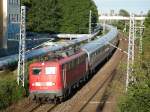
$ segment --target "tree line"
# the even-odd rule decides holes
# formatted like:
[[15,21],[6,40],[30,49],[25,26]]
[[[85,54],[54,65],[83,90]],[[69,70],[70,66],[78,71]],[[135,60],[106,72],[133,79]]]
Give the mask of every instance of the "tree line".
[[27,6],[27,30],[33,32],[39,32],[58,33],[88,33],[89,21],[89,15],[91,9],[92,11],[92,28],[94,28],[95,27],[98,20],[98,13],[97,8],[93,0],[22,0],[22,4],[26,6]]

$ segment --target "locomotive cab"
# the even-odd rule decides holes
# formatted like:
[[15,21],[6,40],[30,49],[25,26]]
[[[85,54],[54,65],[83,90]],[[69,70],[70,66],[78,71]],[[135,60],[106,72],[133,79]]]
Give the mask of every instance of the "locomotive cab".
[[29,72],[29,87],[30,95],[37,99],[51,99],[55,101],[55,99],[58,100],[62,101],[62,99],[64,99],[71,94],[71,88],[79,86],[79,83],[86,80],[88,76],[87,76],[89,72],[88,73],[88,69],[87,54],[86,53],[82,51],[78,51],[73,54],[72,52],[63,53],[63,54],[55,59],[48,59],[49,61],[33,63],[30,65]]
[[37,95],[41,97],[48,97],[52,98],[61,96],[62,95],[61,86],[60,72],[61,72],[59,68],[60,68],[59,64],[58,63],[54,63],[54,62],[49,64],[48,62],[43,63],[41,62],[39,63],[35,63],[30,65],[29,72],[30,70],[29,81],[29,89],[31,94],[35,96]]

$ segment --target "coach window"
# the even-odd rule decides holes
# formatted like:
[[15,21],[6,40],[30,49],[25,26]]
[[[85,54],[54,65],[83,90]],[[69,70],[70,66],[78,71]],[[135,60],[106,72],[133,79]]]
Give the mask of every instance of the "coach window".
[[70,70],[70,62],[66,64],[67,68],[67,70]]
[[65,64],[63,64],[62,67],[62,69],[65,69]]
[[69,66],[70,64],[70,69],[72,69],[72,61],[70,61]]
[[75,62],[73,59],[72,63],[72,67],[73,69],[75,65],[74,61]]
[[33,75],[40,75],[42,70],[41,68],[32,68],[32,71]]
[[94,54],[90,54],[90,57],[92,61],[93,55]]
[[74,67],[74,64],[72,60],[71,62],[71,69],[75,68]]
[[75,66],[78,65],[78,59],[75,59]]
[[80,57],[80,65],[82,62],[82,57]]
[[86,60],[86,56],[85,54],[83,60],[84,58],[84,63]]
[[73,67],[73,61],[71,61],[70,64],[71,65],[70,69],[74,68]]
[[82,64],[84,59],[82,55],[81,60]]
[[70,61],[69,64],[69,70],[73,69],[72,68],[72,61]]
[[75,66],[75,60],[73,60],[73,69]]
[[66,66],[66,70],[69,70],[69,63],[66,63],[65,66]]
[[80,63],[79,56],[77,59],[77,64],[79,64]]
[[84,57],[82,55],[82,64],[84,61]]
[[71,62],[69,62],[68,64],[67,62],[68,68],[69,71],[71,68]]
[[76,59],[74,59],[74,68],[76,65]]

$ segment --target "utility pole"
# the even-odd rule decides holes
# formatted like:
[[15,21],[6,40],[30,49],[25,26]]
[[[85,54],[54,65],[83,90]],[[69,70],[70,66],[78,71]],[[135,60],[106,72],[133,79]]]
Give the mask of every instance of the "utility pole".
[[132,75],[134,60],[134,46],[135,42],[134,44],[135,36],[135,21],[134,14],[131,15],[130,13],[130,24],[129,33],[128,48],[128,52],[127,67],[127,71],[126,86],[126,92],[130,81],[133,81],[133,77],[130,75]]
[[89,35],[88,42],[90,42],[91,38],[91,34],[92,32],[91,27],[92,29],[91,23],[92,25],[92,19],[91,21],[92,17],[92,11],[90,9],[89,18]]
[[[143,45],[142,40],[143,32],[144,26],[144,22],[145,21],[141,20],[140,29],[140,34],[139,47],[139,55],[143,54],[142,53],[143,46],[142,43]],[[142,12],[141,11],[141,16],[143,16]]]
[[3,48],[3,38],[4,40],[3,33],[3,22],[4,24],[3,19],[3,0],[0,0],[0,48]]
[[91,23],[92,25],[92,19],[91,21],[92,17],[92,11],[90,9],[89,20],[89,34],[93,33],[92,32],[91,27],[92,29]]
[[125,26],[123,30],[123,32],[126,32],[127,30],[127,24],[125,20]]
[[143,46],[142,43],[143,45],[142,40],[143,33],[142,35],[143,31],[143,27],[142,29],[143,25],[143,22],[141,21],[140,36],[139,49],[139,53],[141,56],[143,47],[141,46]]
[[104,18],[103,23],[103,34],[105,34],[106,28],[106,20]]
[[25,77],[24,79],[25,75],[25,46],[26,32],[26,10],[25,6],[21,6],[21,15],[20,30],[20,34],[19,49],[19,53],[18,68],[18,73],[17,80],[19,86],[21,84],[24,88],[24,81]]

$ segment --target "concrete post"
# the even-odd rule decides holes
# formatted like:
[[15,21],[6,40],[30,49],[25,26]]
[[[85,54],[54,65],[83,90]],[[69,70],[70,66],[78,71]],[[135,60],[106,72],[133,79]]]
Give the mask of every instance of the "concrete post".
[[0,0],[0,48],[5,48],[6,50],[7,46],[7,34],[8,36],[7,31],[7,7],[8,3],[7,5],[7,0]]
[[3,46],[3,0],[0,0],[0,48],[4,47]]

